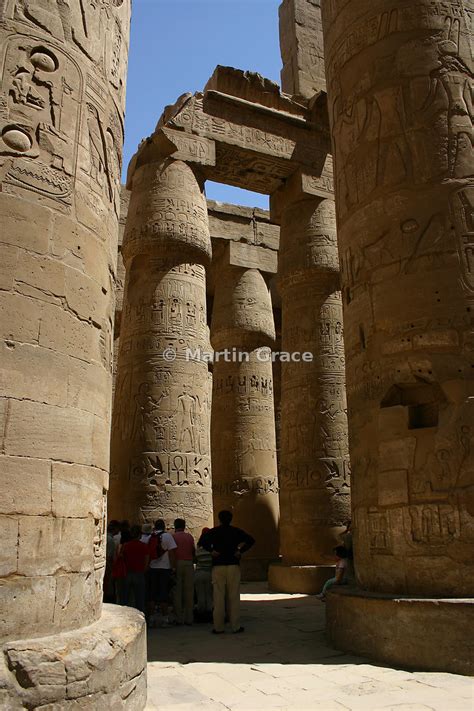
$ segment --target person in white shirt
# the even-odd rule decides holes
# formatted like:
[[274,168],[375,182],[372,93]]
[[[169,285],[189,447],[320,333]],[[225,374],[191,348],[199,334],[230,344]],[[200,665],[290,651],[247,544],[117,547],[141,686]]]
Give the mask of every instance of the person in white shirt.
[[153,530],[153,525],[149,523],[146,523],[142,525],[142,534],[140,540],[142,542],[148,544],[150,540]]
[[168,624],[169,598],[171,577],[172,571],[176,566],[174,549],[176,549],[177,545],[172,535],[165,531],[165,522],[161,519],[156,521],[152,535],[148,544],[150,557],[149,580],[149,597],[153,611],[158,604],[161,614],[161,624]]

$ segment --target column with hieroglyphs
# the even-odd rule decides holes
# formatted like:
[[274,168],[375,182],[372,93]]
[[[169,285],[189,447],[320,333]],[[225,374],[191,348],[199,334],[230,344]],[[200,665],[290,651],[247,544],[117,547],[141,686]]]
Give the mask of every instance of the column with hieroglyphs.
[[242,245],[231,243],[222,259],[215,268],[217,274],[211,330],[211,341],[215,351],[211,438],[213,469],[213,500],[215,518],[221,509],[232,510],[235,524],[254,536],[256,544],[242,561],[243,575],[246,580],[266,580],[269,563],[278,557],[278,523],[279,515],[275,423],[271,353],[275,337],[275,331],[270,292],[262,274],[258,269],[239,266],[233,255]]
[[279,260],[279,286],[282,302],[282,352],[297,355],[298,361],[282,361],[281,394],[281,435],[279,472],[280,494],[280,529],[282,564],[270,567],[270,584],[275,589],[291,592],[319,592],[325,580],[333,574],[333,548],[340,543],[340,535],[350,515],[350,472],[348,445],[342,310],[334,208],[334,201],[301,193],[283,200]]
[[205,356],[210,350],[206,311],[206,268],[211,252],[206,200],[192,170],[185,162],[167,158],[148,162],[141,152],[132,166],[128,181],[132,191],[122,251],[126,268],[125,289],[113,416],[110,515],[143,523],[162,518],[171,526],[176,517],[182,517],[195,535],[212,520],[211,467],[210,460],[210,411],[212,383]]
[[[350,517],[350,488],[341,294],[339,284],[339,262],[337,245],[330,141],[325,100],[324,56],[320,0],[283,0],[280,9],[280,43],[283,66],[281,74],[283,91],[310,99],[317,95],[322,128],[321,162],[328,177],[324,189],[308,175],[298,172],[288,180],[282,194],[273,196],[273,212],[279,212],[282,226],[279,262],[279,279],[282,298],[282,351],[311,352],[313,363],[282,363],[280,470],[281,548],[282,565],[271,567],[270,580],[272,587],[290,592],[319,592],[324,581],[332,575],[333,547],[340,542],[339,534]],[[298,543],[299,520],[305,529],[304,546]]]
[[0,103],[0,243],[1,413],[3,438],[0,459],[0,527],[5,536],[0,571],[0,642],[5,663],[0,674],[1,700],[9,708],[91,704],[122,708],[125,698],[138,709],[146,702],[144,623],[139,613],[102,605],[102,583],[105,561],[105,508],[108,485],[114,278],[116,266],[120,177],[130,10],[130,2],[70,2],[62,6],[54,2],[8,0],[0,4],[0,36],[2,76]]
[[[469,4],[462,0],[403,2],[393,0],[363,1],[356,3],[325,2],[323,8],[329,111],[334,149],[338,226],[342,261],[352,465],[354,470],[354,546],[358,581],[371,595],[334,596],[328,610],[331,635],[341,646],[399,663],[473,674],[470,630],[474,614],[474,567],[471,553],[474,540],[474,474],[472,438],[474,411],[472,312],[474,300],[472,142],[472,37],[467,20]],[[394,633],[387,635],[386,620],[390,618]],[[410,604],[399,604],[402,595],[410,595]],[[414,642],[404,648],[408,636]]]
[[321,0],[283,0],[279,8],[280,49],[283,66],[281,73],[281,85],[284,92],[293,95],[297,95],[310,99],[318,92],[326,90],[321,12]]

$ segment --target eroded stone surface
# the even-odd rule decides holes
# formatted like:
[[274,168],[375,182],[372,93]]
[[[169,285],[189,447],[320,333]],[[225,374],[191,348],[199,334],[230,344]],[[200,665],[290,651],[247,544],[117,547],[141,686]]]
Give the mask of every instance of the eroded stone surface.
[[256,269],[246,269],[233,263],[231,244],[222,263],[216,266],[217,270],[211,331],[211,342],[217,354],[235,350],[238,355],[229,362],[220,357],[214,362],[211,437],[213,472],[213,500],[215,518],[220,510],[226,509],[234,511],[234,523],[254,536],[256,544],[243,560],[245,579],[266,579],[267,564],[278,556],[278,482],[271,354],[269,349],[274,345],[275,332],[270,294],[262,273]]
[[281,73],[282,90],[289,94],[300,95],[309,99],[317,92],[326,89],[326,84],[321,13],[321,0],[284,0],[279,9],[280,23],[280,47],[283,64]]
[[11,641],[3,645],[0,667],[0,700],[3,709],[79,709],[142,709],[146,701],[146,647],[145,622],[142,614],[129,608],[105,605],[100,618],[96,623],[80,630],[31,640]]
[[139,167],[133,178],[132,193],[122,251],[127,269],[113,423],[111,493],[109,501],[110,515],[142,522],[155,520],[161,517],[170,522],[179,516],[185,518],[191,531],[196,534],[212,520],[210,460],[210,412],[211,388],[207,362],[198,354],[210,351],[206,312],[205,264],[209,261],[211,247],[205,199],[190,167],[180,161],[164,160]]
[[474,563],[471,553],[474,536],[474,488],[472,452],[473,397],[472,312],[474,289],[472,258],[472,117],[467,96],[472,79],[471,38],[467,22],[467,3],[457,0],[438,3],[422,0],[415,6],[390,0],[328,3],[323,4],[329,107],[334,149],[339,243],[341,253],[352,465],[354,472],[353,506],[355,522],[356,573],[361,584],[369,590],[432,596],[471,597],[474,593]]
[[[0,519],[7,538],[0,561],[0,642],[3,646],[0,704],[6,708],[90,708],[94,699],[105,708],[123,708],[129,696],[133,708],[144,707],[143,621],[123,612],[115,621],[110,611],[101,617],[103,568],[105,563],[105,504],[108,484],[113,312],[130,5],[128,1],[49,3],[38,0],[8,0],[0,4],[0,42],[2,49],[2,93],[0,97],[0,248],[2,259],[0,279],[1,394]],[[77,679],[68,679],[67,654],[75,665],[83,653],[91,663]],[[122,666],[127,653],[134,658],[138,671]],[[46,633],[53,636],[34,641]],[[140,636],[141,644],[131,649]]]
[[[339,266],[337,250],[333,200],[303,199],[288,204],[283,213],[279,259],[279,280],[282,299],[282,351],[308,353],[313,357],[309,362],[282,362],[282,370],[280,471],[281,550],[284,565],[326,564],[344,524],[350,517],[350,480],[345,393],[345,370],[341,295],[339,289]],[[301,526],[305,532],[305,544],[301,545]]]
[[408,668],[423,669],[430,671],[443,671],[459,674],[474,675],[474,643],[468,631],[474,625],[474,599],[440,599],[399,597],[366,593],[346,588],[329,595],[327,605],[327,628],[330,640],[337,647],[356,654],[363,654],[390,664],[398,664]]
[[[38,635],[88,624],[99,617],[101,602],[100,577],[104,562],[105,500],[108,464],[108,430],[110,422],[111,344],[126,70],[130,8],[129,2],[102,3],[99,9],[89,3],[71,2],[66,13],[56,4],[33,0],[27,3],[9,0],[0,7],[0,40],[2,44],[2,96],[0,100],[0,202],[2,269],[0,300],[0,331],[2,338],[0,381],[2,409],[6,414],[2,435],[0,514],[7,514],[8,531],[18,533],[4,550],[3,581],[8,594],[23,599],[30,579],[35,589],[36,603],[32,617],[28,605],[19,604],[1,620],[2,638]],[[74,595],[60,594],[62,576],[69,576],[72,588],[88,580],[80,611],[73,608]],[[81,471],[67,477],[76,494],[65,504],[64,475],[77,464]],[[52,611],[50,594],[62,600],[61,614]],[[82,484],[88,495],[81,498]]]

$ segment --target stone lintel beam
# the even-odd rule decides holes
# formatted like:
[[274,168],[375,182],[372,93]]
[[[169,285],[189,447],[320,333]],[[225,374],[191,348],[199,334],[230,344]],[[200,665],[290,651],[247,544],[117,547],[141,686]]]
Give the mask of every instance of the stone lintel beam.
[[252,208],[216,202],[207,200],[210,230],[212,240],[228,240],[245,243],[266,248],[277,252],[279,247],[279,226],[271,222],[268,211],[257,208]]
[[255,246],[242,243],[232,242],[229,245],[229,265],[253,269],[257,269],[261,272],[269,274],[276,274],[278,267],[278,255],[276,251],[270,250],[263,247]]
[[[217,70],[204,92],[181,97],[175,105],[166,109],[157,126],[157,132],[161,134],[160,143],[164,141],[163,132],[172,129],[179,131],[180,144],[184,142],[183,134],[215,141],[215,163],[201,145],[193,146],[194,155],[202,154],[199,164],[203,178],[267,194],[274,193],[297,168],[320,176],[331,150],[325,99],[322,94],[310,102],[299,103],[280,93],[277,87],[263,78],[233,70]],[[145,150],[157,150],[153,137],[145,143]],[[177,141],[176,134],[166,134],[167,138]]]
[[321,90],[309,101],[302,99],[297,101],[282,93],[276,84],[258,75],[226,67],[218,67],[202,92],[182,95],[173,106],[166,107],[152,136],[143,141],[130,165],[127,186],[129,187],[134,171],[145,162],[154,162],[161,158],[170,156],[188,163],[198,172],[201,181],[207,179],[267,194],[274,193],[297,168],[317,177],[323,176],[331,146],[325,94]]
[[262,220],[268,222],[270,220],[268,211],[257,207],[250,207],[229,203],[225,203],[218,201],[207,199],[207,203],[209,212],[213,212],[220,215],[230,215],[238,217],[246,218],[250,220]]
[[218,269],[230,267],[237,267],[245,269],[256,269],[263,274],[273,275],[277,273],[278,265],[278,252],[261,247],[238,242],[231,241],[226,244],[223,249],[219,252],[215,260],[215,265]]
[[297,101],[281,91],[279,85],[257,73],[239,70],[235,68],[218,65],[205,86],[204,91],[214,91],[245,100],[250,103],[296,115],[304,115],[307,109],[307,103],[304,99]]
[[307,127],[308,113],[306,109],[302,110],[297,113],[292,113],[284,110],[266,106],[259,103],[255,103],[241,97],[231,95],[224,92],[218,91],[211,89],[207,89],[204,93],[204,103],[214,101],[232,104],[236,108],[242,110],[249,109],[254,112],[258,112],[275,118],[280,121],[283,114],[288,122],[300,127]]

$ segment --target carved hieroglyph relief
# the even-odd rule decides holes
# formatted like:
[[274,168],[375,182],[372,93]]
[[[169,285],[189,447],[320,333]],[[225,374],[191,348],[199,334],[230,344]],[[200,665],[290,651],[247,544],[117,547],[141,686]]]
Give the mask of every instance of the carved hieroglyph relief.
[[123,251],[127,271],[126,276],[112,435],[112,477],[109,507],[112,516],[123,515],[139,521],[153,521],[162,516],[170,525],[176,516],[184,516],[191,531],[196,534],[212,519],[210,448],[210,414],[212,385],[206,361],[192,355],[196,351],[209,352],[209,338],[206,313],[206,286],[204,265],[211,249],[205,200],[190,168],[183,163],[164,161],[138,169],[134,181],[124,240]]
[[[335,161],[335,174],[345,316],[351,455],[354,465],[355,544],[361,583],[369,589],[416,594],[471,596],[474,591],[474,567],[468,560],[474,533],[474,482],[469,440],[473,413],[472,386],[473,225],[472,217],[473,71],[467,4],[462,0],[421,0],[408,4],[387,0],[379,4],[328,2],[323,5],[329,106]],[[444,571],[433,578],[429,570]]]
[[[9,388],[3,400],[11,416],[10,438],[2,452],[1,472],[14,471],[16,479],[26,482],[16,498],[14,508],[0,513],[10,515],[18,527],[17,545],[11,546],[12,570],[7,582],[15,610],[5,612],[7,637],[53,634],[92,623],[101,617],[101,581],[105,564],[104,537],[109,442],[112,323],[117,226],[115,203],[120,178],[130,2],[6,0],[0,4],[0,196],[2,256],[15,254],[7,288],[0,291],[2,325],[11,342],[3,365]],[[38,530],[39,550],[32,546],[28,531]],[[49,483],[44,480],[44,466],[50,468]],[[50,506],[37,505],[47,495]],[[35,611],[26,600],[35,598]]]
[[[321,554],[328,555],[338,540],[338,534],[350,515],[350,468],[348,452],[347,409],[345,394],[345,367],[341,294],[339,290],[339,271],[333,202],[329,200],[305,199],[286,205],[282,221],[279,276],[282,299],[282,350],[287,351],[308,352],[314,355],[311,363],[282,363],[280,475],[281,530],[283,560],[291,564],[324,564]],[[297,545],[298,525],[301,520],[312,533],[304,550]]]
[[246,558],[246,574],[248,578],[265,579],[268,563],[278,556],[278,525],[279,513],[275,421],[271,360],[259,357],[257,349],[266,349],[267,353],[275,338],[275,332],[270,294],[262,274],[258,270],[218,264],[211,329],[212,344],[216,352],[227,350],[245,351],[244,362],[219,360],[214,363],[214,384],[212,406],[211,440],[213,467],[213,499],[215,516],[223,509],[233,510],[239,525],[253,535],[257,543]]

